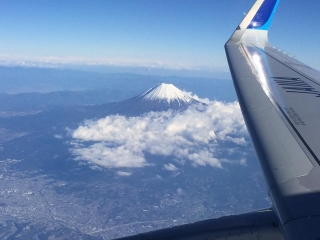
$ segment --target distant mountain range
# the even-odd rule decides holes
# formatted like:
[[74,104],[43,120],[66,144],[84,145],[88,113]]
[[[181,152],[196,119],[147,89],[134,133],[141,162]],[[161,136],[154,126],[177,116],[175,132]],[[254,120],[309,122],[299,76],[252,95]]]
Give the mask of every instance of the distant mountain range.
[[[0,111],[33,111],[44,110],[49,107],[62,106],[68,107],[69,111],[79,109],[93,116],[97,113],[100,117],[111,114],[134,115],[138,115],[146,112],[155,111],[165,111],[169,109],[178,110],[184,110],[191,106],[205,105],[179,89],[172,84],[166,84],[162,83],[135,97],[120,102],[119,99],[124,98],[121,91],[113,90],[115,91],[108,90],[76,92],[68,91],[48,93],[36,93],[6,94],[0,94]],[[98,113],[104,114],[102,116]]]
[[12,94],[0,93],[0,111],[6,111],[13,110],[17,111],[26,110],[28,111],[33,110],[41,110],[46,109],[51,107],[62,106],[87,105],[92,105],[103,104],[108,102],[112,102],[119,101],[128,97],[125,93],[117,90],[104,89],[102,90],[73,91],[62,91],[46,93],[32,92],[34,93],[26,93]]
[[235,101],[237,98],[231,80],[212,79],[208,78],[186,77],[173,76],[167,77],[160,76],[117,73],[111,74],[106,74],[91,72],[71,70],[36,68],[8,67],[4,67],[0,66],[0,111],[11,109],[42,108],[57,106],[84,105],[101,104],[125,100],[137,95],[143,91],[164,82],[173,84],[179,88],[185,90],[195,93],[202,98],[216,99],[222,101]]
[[[190,94],[179,89],[172,84],[162,83],[153,87],[141,94],[125,100],[103,104],[103,99],[112,97],[117,98],[117,91],[112,92],[100,90],[95,97],[95,91],[87,91],[85,96],[84,92],[72,92],[68,91],[51,93],[44,94],[40,93],[32,93],[17,94],[18,98],[13,95],[9,95],[6,99],[6,94],[0,94],[0,117],[21,116],[27,115],[49,110],[56,112],[56,118],[68,119],[71,121],[83,121],[83,119],[92,119],[102,118],[106,116],[118,114],[126,116],[137,116],[149,112],[166,111],[170,109],[177,111],[181,111],[185,110],[189,107],[193,107],[199,110],[206,104],[195,99]],[[92,104],[87,104],[89,102]]]

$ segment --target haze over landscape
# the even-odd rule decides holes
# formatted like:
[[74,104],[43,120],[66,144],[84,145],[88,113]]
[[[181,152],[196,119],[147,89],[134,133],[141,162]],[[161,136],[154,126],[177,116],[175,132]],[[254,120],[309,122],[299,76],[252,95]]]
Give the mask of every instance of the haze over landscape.
[[[270,205],[259,168],[254,155],[231,82],[226,80],[198,78],[147,76],[130,74],[101,74],[86,72],[33,68],[4,68],[2,70],[2,83],[11,94],[2,93],[0,106],[1,192],[0,206],[1,216],[0,237],[4,239],[17,239],[21,236],[27,239],[43,239],[63,237],[67,239],[110,239],[220,216],[264,208]],[[47,92],[48,87],[59,91]]]

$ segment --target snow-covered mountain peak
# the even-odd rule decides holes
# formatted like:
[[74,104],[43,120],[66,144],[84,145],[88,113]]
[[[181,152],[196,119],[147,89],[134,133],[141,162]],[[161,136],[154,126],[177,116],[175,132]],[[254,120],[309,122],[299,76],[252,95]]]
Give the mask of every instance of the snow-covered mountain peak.
[[147,100],[165,100],[169,103],[176,100],[179,101],[186,102],[190,102],[191,99],[192,98],[172,84],[168,84],[162,83],[157,86],[150,89],[140,96],[142,99]]
[[206,106],[206,104],[198,101],[192,97],[187,93],[180,90],[172,84],[166,84],[162,83],[150,89],[144,93],[137,96],[118,103],[117,106],[117,112],[126,115],[135,115],[153,111],[156,112],[171,110],[178,111],[182,111],[188,109],[189,107],[193,107],[198,110],[198,109],[202,110],[202,106]]

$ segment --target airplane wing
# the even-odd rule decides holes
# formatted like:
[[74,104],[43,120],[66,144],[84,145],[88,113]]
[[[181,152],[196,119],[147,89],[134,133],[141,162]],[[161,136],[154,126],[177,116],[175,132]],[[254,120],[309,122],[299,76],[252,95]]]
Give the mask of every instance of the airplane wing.
[[121,240],[211,240],[226,239],[230,240],[234,239],[239,240],[248,240],[261,239],[284,240],[283,236],[280,231],[278,225],[278,221],[275,214],[271,209],[264,210],[240,215],[230,216],[207,220],[179,226],[141,234],[125,238],[121,238]]
[[243,115],[268,186],[268,191],[273,204],[273,208],[279,220],[285,239],[308,239],[320,240],[320,234],[320,103],[320,73],[271,46],[268,41],[267,35],[270,24],[280,0],[257,0],[252,8],[226,44],[225,48],[229,65]]
[[268,186],[268,191],[273,204],[273,209],[235,216],[224,217],[157,231],[126,238],[127,240],[144,239],[191,239],[199,240],[212,239],[253,239],[320,240],[320,112],[320,73],[270,45],[268,41],[268,30],[280,0],[257,0],[251,9],[237,28],[225,46],[226,53],[233,80],[243,115]]

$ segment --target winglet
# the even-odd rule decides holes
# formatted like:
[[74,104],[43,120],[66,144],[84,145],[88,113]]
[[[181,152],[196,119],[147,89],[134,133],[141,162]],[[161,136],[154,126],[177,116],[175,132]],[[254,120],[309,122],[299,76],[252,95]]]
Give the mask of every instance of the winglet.
[[267,33],[273,18],[276,10],[280,1],[281,0],[257,0],[248,13],[239,25],[231,37],[229,41],[236,42],[241,41],[245,42],[250,41],[255,41],[267,43],[268,41],[267,37]]
[[272,21],[273,18],[276,10],[279,3],[279,0],[265,0],[255,15],[251,22],[247,28],[248,29],[268,30]]

